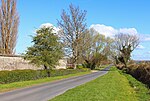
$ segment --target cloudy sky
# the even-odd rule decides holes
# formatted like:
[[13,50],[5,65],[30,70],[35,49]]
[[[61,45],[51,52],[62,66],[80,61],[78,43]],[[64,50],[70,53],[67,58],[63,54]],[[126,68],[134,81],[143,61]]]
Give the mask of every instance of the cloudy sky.
[[104,34],[107,36],[112,36],[118,32],[125,32],[139,34],[141,43],[133,53],[131,58],[138,60],[150,60],[150,12],[149,14],[150,8],[150,1],[148,0],[17,0],[18,11],[20,16],[20,21],[18,41],[16,48],[16,52],[17,54],[22,53],[25,51],[27,47],[31,46],[31,39],[30,35],[34,35],[35,30],[41,26],[41,25],[47,23],[45,24],[51,23],[48,25],[53,25],[57,27],[57,19],[60,19],[60,15],[63,9],[67,10],[68,9],[68,5],[71,3],[80,7],[80,9],[87,10],[87,17],[86,15],[87,20],[86,20],[88,29],[89,28],[93,28],[99,32],[99,33]]
[[137,29],[133,28],[122,28],[116,29],[111,26],[107,26],[102,24],[94,24],[96,25],[91,25],[90,28],[93,28],[101,34],[104,34],[105,36],[112,37],[116,34],[120,32],[120,33],[124,33],[135,34],[139,36],[140,38],[140,43],[137,47],[133,52],[132,55],[132,59],[139,60],[150,60],[150,50],[149,52],[150,48],[150,34],[143,34],[138,32]]

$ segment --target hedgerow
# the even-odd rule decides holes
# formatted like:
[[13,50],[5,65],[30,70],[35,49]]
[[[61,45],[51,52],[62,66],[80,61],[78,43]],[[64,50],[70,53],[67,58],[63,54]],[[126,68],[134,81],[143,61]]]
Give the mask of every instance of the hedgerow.
[[[12,71],[0,71],[0,84],[5,84],[15,82],[23,81],[34,80],[43,78],[47,77],[47,74],[45,70],[14,70]],[[74,74],[75,73],[87,71],[88,70],[79,69],[75,69],[73,70],[53,70],[49,71],[51,72],[51,77],[57,76],[61,76],[70,74]]]

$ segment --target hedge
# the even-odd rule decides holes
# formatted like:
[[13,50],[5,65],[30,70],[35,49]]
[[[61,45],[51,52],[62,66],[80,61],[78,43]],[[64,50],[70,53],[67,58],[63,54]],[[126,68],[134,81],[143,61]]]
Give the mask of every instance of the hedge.
[[[127,70],[126,68],[126,73],[131,75],[138,80],[145,84],[150,88],[150,62],[146,62],[134,63],[135,62],[129,64]],[[124,69],[123,65],[117,65],[117,68],[121,70]]]
[[150,87],[150,63],[143,63],[139,64],[137,66],[131,65],[129,68],[128,74],[129,73],[130,74],[135,78],[143,83],[148,85],[149,89]]
[[[47,77],[47,74],[45,70],[14,70],[12,71],[0,71],[0,84],[5,84],[15,82],[23,81],[34,80],[43,78]],[[76,70],[54,70],[50,71],[51,73],[51,77],[57,76],[61,76],[69,74],[75,74],[73,73],[84,72],[88,70],[78,69],[74,69]]]

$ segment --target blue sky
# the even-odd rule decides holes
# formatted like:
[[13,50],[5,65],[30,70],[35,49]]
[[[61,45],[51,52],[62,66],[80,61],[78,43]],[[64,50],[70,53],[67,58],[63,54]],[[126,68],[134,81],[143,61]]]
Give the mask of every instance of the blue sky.
[[87,17],[86,15],[87,21],[87,26],[89,27],[92,25],[100,24],[107,28],[107,26],[108,26],[116,30],[119,30],[124,28],[128,29],[129,28],[133,28],[140,34],[141,38],[142,36],[140,45],[133,53],[133,59],[138,59],[136,60],[143,59],[150,59],[150,12],[149,14],[150,8],[150,0],[17,0],[17,6],[20,17],[20,23],[18,35],[18,39],[16,47],[16,52],[17,54],[21,53],[25,51],[27,47],[31,46],[31,39],[30,35],[34,35],[34,30],[36,30],[41,24],[46,23],[50,23],[54,25],[55,26],[57,26],[57,19],[60,19],[60,17],[62,9],[66,9],[67,10],[70,3],[80,7],[80,9],[87,10]]

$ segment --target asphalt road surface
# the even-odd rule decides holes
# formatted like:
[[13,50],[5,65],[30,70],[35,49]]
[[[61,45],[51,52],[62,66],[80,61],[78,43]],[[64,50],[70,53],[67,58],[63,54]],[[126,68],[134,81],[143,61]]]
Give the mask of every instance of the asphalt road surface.
[[70,89],[85,83],[97,78],[98,77],[103,75],[107,73],[109,69],[109,67],[108,67],[103,70],[98,72],[96,72],[89,74],[81,76],[68,78],[69,79],[60,80],[52,82],[39,85],[31,87],[20,89],[14,90],[9,92],[3,93],[0,94],[0,101],[46,101],[55,97],[56,96],[57,96],[63,93],[69,89]]

